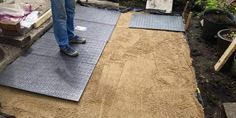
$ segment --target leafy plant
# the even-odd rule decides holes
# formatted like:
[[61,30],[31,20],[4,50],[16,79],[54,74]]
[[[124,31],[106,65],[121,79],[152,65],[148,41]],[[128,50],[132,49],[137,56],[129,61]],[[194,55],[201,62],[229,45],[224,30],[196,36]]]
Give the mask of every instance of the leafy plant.
[[223,37],[228,39],[229,40],[235,39],[236,37],[236,31],[234,31],[230,30],[229,32],[221,36],[223,36]]
[[227,4],[226,0],[218,0],[222,2],[219,2],[219,7],[224,10],[227,11],[228,11],[234,14],[236,13],[236,6],[233,4]]
[[219,3],[218,0],[207,0],[206,9],[215,9],[219,7]]
[[234,14],[236,13],[236,6],[233,4],[227,4],[227,0],[207,0],[206,6],[205,9],[216,9],[216,8],[224,10],[230,12]]
[[236,32],[232,31],[232,33],[231,31],[229,35],[228,33],[229,36],[228,37],[232,39],[236,38]]
[[195,0],[194,5],[196,5],[200,6],[202,4],[202,0]]

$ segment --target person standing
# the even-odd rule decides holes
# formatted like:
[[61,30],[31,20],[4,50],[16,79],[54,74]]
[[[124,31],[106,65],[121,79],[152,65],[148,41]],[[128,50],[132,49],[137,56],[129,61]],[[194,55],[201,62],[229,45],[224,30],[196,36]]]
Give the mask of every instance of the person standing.
[[53,23],[53,27],[55,38],[59,46],[60,50],[60,52],[72,57],[75,57],[79,55],[78,51],[74,50],[70,45],[71,44],[85,44],[86,42],[85,38],[79,37],[78,35],[74,34],[74,23],[75,9],[76,1],[74,0],[51,0],[51,4]]

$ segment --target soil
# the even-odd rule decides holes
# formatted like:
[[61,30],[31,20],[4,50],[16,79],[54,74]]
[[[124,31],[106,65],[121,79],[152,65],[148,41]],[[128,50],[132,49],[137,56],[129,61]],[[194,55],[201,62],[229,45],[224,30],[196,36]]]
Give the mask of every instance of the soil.
[[203,109],[197,100],[194,95],[196,88],[196,84],[195,75],[190,56],[190,50],[183,33],[171,32],[154,30],[136,29],[132,29],[128,28],[132,13],[125,13],[127,14],[122,14],[109,42],[108,42],[102,55],[94,71],[82,97],[79,102],[72,102],[49,97],[0,86],[0,101],[2,104],[2,111],[17,116],[17,118],[203,118],[204,116]]
[[229,72],[220,72],[218,73],[214,71],[214,65],[218,60],[217,53],[217,49],[216,45],[210,43],[201,38],[202,30],[200,26],[199,19],[195,16],[192,21],[191,26],[188,32],[187,31],[188,40],[190,47],[191,51],[191,55],[193,59],[193,66],[195,67],[198,84],[201,91],[201,94],[203,98],[206,118],[224,118],[224,111],[222,103],[229,102],[236,102],[236,77],[233,77]]
[[138,0],[120,0],[119,2],[120,6],[133,7],[145,8],[146,4],[146,1]]

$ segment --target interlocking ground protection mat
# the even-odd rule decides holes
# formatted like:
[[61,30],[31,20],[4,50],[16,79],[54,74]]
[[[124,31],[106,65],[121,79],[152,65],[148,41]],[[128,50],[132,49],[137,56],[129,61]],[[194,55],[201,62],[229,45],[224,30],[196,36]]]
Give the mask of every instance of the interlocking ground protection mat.
[[184,32],[184,25],[183,21],[182,16],[178,16],[162,15],[156,15],[146,14],[137,13],[133,14],[129,27],[131,28],[135,28],[152,29],[156,29],[170,31]]

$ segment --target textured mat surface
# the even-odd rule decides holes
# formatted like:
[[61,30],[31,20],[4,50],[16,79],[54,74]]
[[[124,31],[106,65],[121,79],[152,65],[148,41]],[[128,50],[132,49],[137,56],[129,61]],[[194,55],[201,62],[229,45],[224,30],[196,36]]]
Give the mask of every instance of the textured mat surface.
[[[91,21],[91,16],[86,16],[86,14],[80,16],[80,20],[75,20],[75,25],[86,26],[88,30],[84,32],[76,32],[81,36],[87,38],[87,43],[83,45],[71,45],[80,52],[79,57],[75,58],[68,57],[60,53],[52,32],[52,30],[42,36],[26,53],[26,54],[19,58],[7,68],[0,75],[0,85],[7,86],[28,91],[69,100],[75,101],[79,101],[80,98],[99,59],[107,42],[111,35],[115,25],[120,15],[117,11],[116,14],[112,11],[110,12],[117,18],[108,19],[109,17],[101,19],[99,22]],[[92,8],[85,8],[87,13],[91,13],[98,10]],[[95,12],[94,17],[98,14],[97,18],[101,17],[101,14]],[[108,11],[104,11],[99,9],[98,12],[111,13]]]
[[31,54],[24,57],[19,58],[16,62],[8,67],[7,70],[0,74],[0,82],[2,85],[9,86],[15,88],[19,88],[24,90],[43,94],[60,98],[78,101],[80,96],[82,93],[92,72],[95,65],[93,65],[71,61],[50,57],[34,55]]
[[62,59],[70,61],[75,61],[79,63],[83,63],[94,64],[94,66],[97,62],[106,44],[106,41],[96,40],[88,38],[87,39],[87,43],[84,45],[72,45],[74,48],[80,52],[80,54],[78,58],[73,58],[63,55],[58,51],[59,49],[55,40],[53,36],[53,33],[46,33],[43,37],[43,38],[39,40],[28,50],[28,54],[32,54],[46,56],[53,57],[58,59]]
[[136,28],[153,29],[158,29],[162,30],[175,31],[184,32],[184,27],[183,20],[181,16],[175,16],[159,15],[141,14],[133,14],[129,27],[132,28]]
[[76,11],[75,18],[78,19],[88,21],[99,23],[106,24],[115,25],[117,20],[118,20],[119,16],[119,12],[115,11],[106,10],[94,8],[88,7],[78,6]]
[[[88,21],[80,20],[76,20],[74,21],[75,23],[75,27],[78,26],[86,27],[87,29],[87,31],[79,31],[75,30],[75,31],[79,36],[88,38],[98,40],[102,40],[104,41],[108,39],[109,38],[109,34],[108,36],[107,34],[112,32],[114,28],[114,25],[110,25],[98,23]],[[48,31],[52,33],[54,31],[51,29]],[[46,37],[48,37],[48,35],[43,36]],[[49,37],[53,37],[55,36],[51,36]]]

